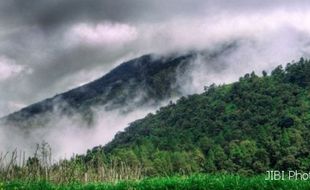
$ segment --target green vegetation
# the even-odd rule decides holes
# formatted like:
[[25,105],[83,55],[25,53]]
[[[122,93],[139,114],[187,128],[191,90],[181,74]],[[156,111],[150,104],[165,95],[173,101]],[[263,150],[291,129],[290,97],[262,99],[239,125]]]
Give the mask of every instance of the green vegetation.
[[[310,171],[310,61],[302,59],[299,62],[287,65],[284,69],[280,66],[273,70],[269,76],[265,71],[262,77],[257,76],[254,72],[241,77],[239,81],[232,84],[217,86],[213,85],[206,87],[204,93],[181,98],[176,102],[162,108],[155,114],[150,114],[143,119],[134,122],[123,132],[118,133],[112,142],[103,147],[95,147],[84,155],[77,155],[68,160],[63,160],[56,163],[50,162],[50,154],[48,146],[44,144],[40,146],[34,156],[20,162],[16,152],[11,155],[0,155],[0,181],[6,182],[1,184],[0,189],[127,189],[310,189],[310,183],[306,181],[265,181],[261,174],[270,169],[281,170],[287,170]],[[188,177],[169,177],[176,176],[190,176]]]
[[176,174],[189,174],[197,172],[210,173],[216,172],[233,173],[248,175],[258,174],[264,172],[268,169],[276,169],[283,170],[296,169],[302,171],[310,171],[310,162],[309,158],[310,150],[310,62],[302,58],[298,63],[288,64],[284,70],[281,65],[273,70],[269,76],[264,71],[262,77],[258,77],[255,73],[247,74],[237,82],[232,84],[219,86],[212,85],[205,88],[206,90],[203,94],[184,97],[166,107],[161,108],[155,115],[150,114],[145,118],[134,122],[123,132],[118,133],[112,142],[104,147],[96,147],[86,155],[84,160],[91,160],[91,156],[101,151],[106,157],[124,161],[129,165],[142,164],[146,176],[170,176]]
[[84,182],[82,183],[102,181],[103,182],[113,182],[121,180],[137,180],[142,178],[142,171],[143,169],[139,164],[135,165],[128,165],[124,162],[119,160],[104,158],[102,154],[93,155],[92,159],[86,162],[76,155],[69,160],[60,160],[56,162],[52,162],[52,153],[48,144],[44,143],[38,145],[33,157],[26,158],[24,154],[16,151],[12,152],[13,153],[0,154],[0,182],[9,181],[21,181],[24,183],[29,182],[46,181],[57,184],[66,184],[74,182]]
[[191,189],[200,190],[231,190],[235,189],[240,190],[269,190],[280,189],[301,190],[310,188],[310,182],[308,181],[287,180],[275,181],[266,181],[263,176],[253,177],[250,178],[230,175],[194,175],[189,177],[181,177],[151,178],[138,181],[122,181],[114,183],[87,183],[89,184],[76,183],[62,184],[58,185],[43,181],[26,183],[17,181],[2,183],[0,185],[0,190],[13,190],[17,189],[24,190],[86,190],[139,190],[187,190]]

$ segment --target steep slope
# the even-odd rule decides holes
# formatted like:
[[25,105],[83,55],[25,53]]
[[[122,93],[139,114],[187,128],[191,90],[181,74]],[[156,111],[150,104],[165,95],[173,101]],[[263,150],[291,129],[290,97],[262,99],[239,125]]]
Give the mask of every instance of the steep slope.
[[85,161],[89,160],[97,153],[103,151],[110,158],[124,161],[129,165],[142,164],[147,175],[201,172],[237,172],[246,174],[261,173],[269,169],[310,171],[310,61],[301,60],[297,63],[290,64],[284,69],[280,66],[273,70],[269,77],[264,71],[262,78],[252,73],[240,78],[239,82],[221,86],[211,86],[202,94],[180,98],[176,103],[160,109],[155,115],[150,114],[143,119],[134,122],[123,132],[118,133],[112,142],[103,147],[96,147],[85,156]]
[[190,69],[192,61],[199,56],[204,57],[204,59],[213,60],[220,56],[222,56],[236,47],[237,42],[224,44],[211,51],[193,51],[185,54],[153,55],[145,55],[121,64],[104,76],[94,81],[69,91],[26,107],[1,119],[7,125],[28,128],[35,127],[39,127],[43,126],[51,120],[57,115],[65,116],[80,115],[89,126],[93,121],[93,114],[92,110],[93,106],[100,106],[109,111],[117,109],[123,112],[127,112],[135,109],[143,105],[158,105],[158,102],[182,95],[180,91],[180,85],[177,81],[177,77],[181,76]]
[[10,125],[26,127],[34,127],[44,125],[54,113],[69,115],[79,113],[90,123],[92,119],[92,113],[90,110],[92,106],[101,106],[105,105],[107,110],[126,107],[127,111],[133,107],[149,103],[155,104],[158,101],[178,95],[178,86],[176,85],[176,72],[181,72],[195,55],[192,54],[181,56],[177,56],[165,57],[157,55],[146,55],[127,62],[122,64],[101,78],[82,86],[29,106],[17,112],[11,114],[4,118],[6,124]]

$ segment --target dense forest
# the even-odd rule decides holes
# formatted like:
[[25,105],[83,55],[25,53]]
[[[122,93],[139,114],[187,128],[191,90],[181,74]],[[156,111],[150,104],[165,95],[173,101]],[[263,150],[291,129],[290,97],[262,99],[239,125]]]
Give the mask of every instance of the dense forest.
[[274,169],[285,170],[294,169],[310,171],[310,61],[302,58],[296,63],[288,63],[285,68],[279,66],[270,73],[263,71],[262,76],[258,76],[253,72],[240,78],[238,82],[218,86],[214,85],[206,87],[204,93],[180,98],[176,103],[172,103],[158,110],[156,114],[150,114],[143,119],[133,122],[124,132],[120,132],[115,136],[114,140],[105,146],[99,146],[88,151],[86,155],[76,157],[86,163],[93,161],[99,155],[106,160],[118,160],[124,162],[129,166],[141,165],[145,175],[160,175],[187,174],[197,172],[207,172],[236,173],[248,175],[263,173],[268,169]]

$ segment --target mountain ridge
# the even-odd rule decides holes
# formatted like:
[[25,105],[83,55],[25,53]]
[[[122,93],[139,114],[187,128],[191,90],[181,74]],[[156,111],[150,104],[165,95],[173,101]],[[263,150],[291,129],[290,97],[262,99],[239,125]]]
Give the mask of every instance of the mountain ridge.
[[[24,126],[31,125],[31,123],[24,121],[32,120],[38,115],[44,114],[49,112],[58,111],[71,115],[77,112],[90,112],[90,107],[94,105],[105,105],[109,104],[106,109],[113,109],[121,107],[119,104],[128,104],[127,102],[132,98],[136,96],[136,92],[139,88],[144,90],[147,94],[147,96],[151,96],[155,102],[173,96],[173,93],[178,93],[177,88],[172,85],[175,81],[176,76],[174,73],[179,66],[184,68],[186,64],[188,64],[194,55],[192,54],[176,57],[165,57],[157,55],[148,54],[123,63],[118,66],[105,75],[91,82],[81,86],[38,102],[21,109],[2,118],[5,123],[8,124],[18,125],[25,122]],[[154,84],[155,79],[150,77],[157,77],[161,72],[165,72],[165,78],[160,78],[156,80],[165,80],[163,89],[157,89],[159,84]],[[148,100],[142,98],[141,102],[137,102],[137,104],[145,104]],[[118,94],[120,90],[120,93],[128,93],[124,95]],[[36,125],[40,125],[45,122],[40,122]],[[126,92],[127,88],[129,92]]]
[[210,173],[214,172],[237,173],[246,175],[261,174],[268,170],[288,170],[309,171],[310,165],[308,158],[310,154],[310,143],[309,139],[310,129],[310,61],[302,59],[298,63],[287,64],[284,70],[281,66],[276,67],[269,76],[264,70],[263,76],[259,77],[253,72],[240,77],[239,81],[234,83],[220,86],[210,85],[203,94],[196,94],[181,98],[176,102],[163,107],[154,114],[150,114],[144,118],[132,122],[123,132],[119,132],[110,143],[100,146],[88,151],[86,155],[80,157],[87,162],[95,158],[98,153],[114,159],[123,161],[128,165],[134,165],[141,164],[145,170],[145,175],[165,175],[186,174],[200,172]]
[[132,110],[141,105],[156,105],[163,100],[182,96],[180,85],[177,81],[177,77],[183,74],[189,70],[192,62],[199,56],[211,60],[215,59],[219,56],[231,51],[239,45],[235,42],[222,44],[211,51],[189,51],[181,54],[173,53],[165,55],[147,54],[123,63],[113,69],[105,75],[93,81],[78,87],[56,95],[28,106],[20,110],[10,114],[0,119],[6,125],[27,127],[31,126],[36,127],[44,126],[50,119],[49,118],[56,112],[60,115],[64,115],[71,116],[78,113],[90,126],[93,122],[92,106],[103,106],[107,110],[113,110],[118,109],[122,112],[127,112]]

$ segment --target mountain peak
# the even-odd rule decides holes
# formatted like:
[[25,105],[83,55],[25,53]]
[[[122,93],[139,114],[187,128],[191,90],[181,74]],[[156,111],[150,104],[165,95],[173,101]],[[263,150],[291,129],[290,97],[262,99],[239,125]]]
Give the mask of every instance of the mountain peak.
[[178,87],[174,85],[176,82],[176,73],[184,69],[194,55],[190,54],[179,56],[164,56],[148,54],[126,62],[121,64],[102,77],[89,83],[84,85],[31,105],[7,116],[2,119],[8,125],[27,127],[34,126],[43,126],[48,120],[49,115],[59,111],[60,114],[71,115],[78,113],[86,116],[90,123],[92,119],[91,106],[103,106],[108,110],[126,107],[127,111],[131,107],[139,106],[159,101],[170,98],[179,94]]

